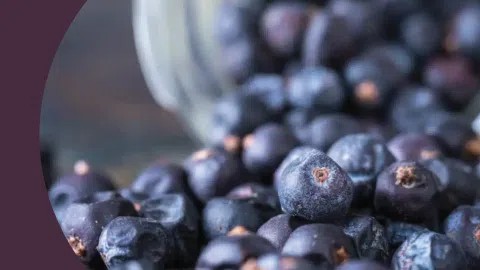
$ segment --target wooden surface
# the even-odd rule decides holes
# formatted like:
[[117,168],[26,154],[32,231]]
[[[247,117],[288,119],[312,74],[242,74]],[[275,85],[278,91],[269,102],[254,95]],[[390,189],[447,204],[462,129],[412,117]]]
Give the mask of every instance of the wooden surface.
[[174,115],[163,110],[154,102],[144,83],[138,64],[132,35],[131,14],[131,4],[129,0],[89,0],[75,19],[67,32],[52,64],[43,99],[40,130],[42,137],[47,138],[53,143],[57,151],[57,166],[61,174],[70,170],[76,159],[85,159],[95,166],[106,170],[113,175],[121,186],[128,184],[140,168],[156,157],[167,157],[180,162],[186,154],[195,149],[178,120]]

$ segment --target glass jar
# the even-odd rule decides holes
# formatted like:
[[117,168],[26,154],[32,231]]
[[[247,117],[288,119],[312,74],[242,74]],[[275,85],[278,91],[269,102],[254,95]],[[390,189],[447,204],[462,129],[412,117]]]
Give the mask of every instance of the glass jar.
[[139,0],[133,0],[133,17],[134,37],[140,64],[147,85],[150,89],[153,97],[159,105],[177,114],[186,123],[185,127],[199,143],[207,143],[211,124],[210,115],[215,100],[224,93],[230,91],[234,85],[222,71],[221,62],[214,59],[219,59],[219,50],[214,38],[213,28],[216,8],[222,0],[205,0],[200,1],[180,0],[157,0],[153,1]]

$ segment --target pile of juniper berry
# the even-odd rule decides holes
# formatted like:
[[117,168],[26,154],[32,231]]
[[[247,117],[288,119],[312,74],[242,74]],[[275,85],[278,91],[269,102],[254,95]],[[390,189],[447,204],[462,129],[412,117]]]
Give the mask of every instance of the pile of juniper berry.
[[186,269],[217,270],[480,270],[480,141],[464,112],[480,88],[480,0],[341,0],[319,1],[225,0],[219,5],[215,19],[215,38],[220,46],[225,72],[237,83],[237,88],[219,99],[212,113],[211,143],[193,153],[181,164],[157,160],[143,170],[128,188],[116,189],[110,176],[81,161],[76,164],[73,172],[56,180],[48,192],[56,216],[71,248],[88,269],[135,270]]

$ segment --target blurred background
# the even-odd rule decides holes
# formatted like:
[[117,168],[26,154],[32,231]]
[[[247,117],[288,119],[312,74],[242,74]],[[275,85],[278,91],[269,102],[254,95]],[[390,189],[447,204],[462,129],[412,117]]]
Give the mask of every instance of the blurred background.
[[42,139],[51,144],[54,150],[56,173],[61,174],[72,171],[73,163],[79,159],[85,159],[94,166],[104,169],[114,177],[119,185],[126,185],[140,169],[156,158],[166,157],[175,161],[181,161],[195,146],[176,117],[156,104],[146,86],[139,67],[132,33],[131,0],[89,0],[73,21],[64,38],[53,61],[45,89],[42,106],[40,131]]

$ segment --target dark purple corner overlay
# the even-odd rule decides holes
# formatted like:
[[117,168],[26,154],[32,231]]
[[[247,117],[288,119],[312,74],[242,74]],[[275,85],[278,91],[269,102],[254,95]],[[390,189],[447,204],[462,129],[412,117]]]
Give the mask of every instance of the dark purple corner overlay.
[[39,151],[40,147],[39,132],[40,112],[43,93],[50,67],[56,51],[69,25],[86,0],[7,0],[0,3],[2,41],[1,45],[2,85],[2,112],[1,117],[3,122],[2,137],[2,154],[5,159],[2,167],[2,201],[5,210],[2,221],[2,245],[9,251],[4,254],[0,268],[5,269],[84,269],[72,251],[64,237],[49,202],[42,174]]

